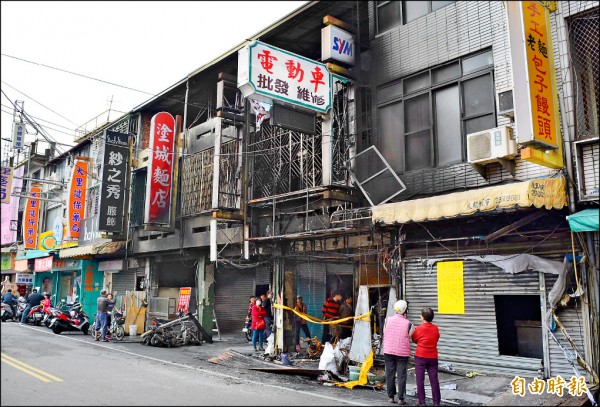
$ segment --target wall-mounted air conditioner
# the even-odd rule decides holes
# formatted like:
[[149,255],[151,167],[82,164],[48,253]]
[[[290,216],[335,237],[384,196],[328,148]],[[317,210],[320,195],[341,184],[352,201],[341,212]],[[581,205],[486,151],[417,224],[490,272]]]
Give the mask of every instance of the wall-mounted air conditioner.
[[498,109],[498,114],[508,116],[514,118],[514,110],[513,93],[512,89],[505,91],[497,93]]
[[146,168],[148,166],[151,150],[149,149],[144,149],[139,152],[138,156],[136,169]]
[[474,164],[485,164],[497,161],[497,159],[510,159],[514,158],[517,152],[517,145],[512,134],[512,128],[508,126],[503,126],[470,134],[467,135],[467,152],[468,162]]

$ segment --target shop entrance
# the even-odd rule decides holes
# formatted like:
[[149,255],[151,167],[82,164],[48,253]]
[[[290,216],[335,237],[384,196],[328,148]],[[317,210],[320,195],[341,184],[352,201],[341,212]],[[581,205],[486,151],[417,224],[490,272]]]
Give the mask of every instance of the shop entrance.
[[500,355],[505,355],[535,358],[543,358],[543,343],[541,317],[540,297],[533,295],[495,295],[494,298],[498,338],[498,347]]

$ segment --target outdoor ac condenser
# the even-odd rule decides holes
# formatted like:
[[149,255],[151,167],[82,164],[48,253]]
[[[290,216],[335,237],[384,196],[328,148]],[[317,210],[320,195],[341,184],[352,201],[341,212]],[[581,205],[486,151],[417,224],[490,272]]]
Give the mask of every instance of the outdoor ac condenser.
[[485,164],[496,161],[499,159],[513,159],[517,152],[517,145],[512,136],[512,129],[508,125],[495,128],[470,134],[467,135],[467,154],[468,162],[474,164]]

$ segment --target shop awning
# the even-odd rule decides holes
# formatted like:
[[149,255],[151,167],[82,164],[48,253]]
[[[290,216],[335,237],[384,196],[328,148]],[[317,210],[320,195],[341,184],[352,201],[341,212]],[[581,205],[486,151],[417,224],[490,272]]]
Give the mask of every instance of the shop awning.
[[599,225],[600,209],[587,209],[568,216],[567,217],[571,231],[578,232],[599,231]]
[[19,260],[32,259],[45,257],[49,256],[51,252],[50,251],[42,250],[36,250],[32,249],[27,251],[26,251],[25,255],[16,257],[15,260]]
[[108,242],[72,248],[69,248],[60,250],[59,255],[60,258],[71,258],[80,256],[102,254],[112,254],[126,247],[126,241],[118,241],[116,242]]
[[567,200],[565,190],[565,178],[561,176],[552,178],[543,178],[497,186],[477,189],[440,196],[412,200],[375,206],[371,208],[373,223],[390,224],[435,220],[473,214],[477,212],[486,212],[506,208],[535,206],[536,208],[559,209],[567,205]]

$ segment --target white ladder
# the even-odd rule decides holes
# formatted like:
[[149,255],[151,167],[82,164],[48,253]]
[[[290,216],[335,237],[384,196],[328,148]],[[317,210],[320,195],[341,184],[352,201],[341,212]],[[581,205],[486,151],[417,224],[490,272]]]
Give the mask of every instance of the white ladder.
[[213,310],[213,324],[212,333],[217,332],[217,333],[219,340],[223,340],[221,338],[219,327],[214,309]]

